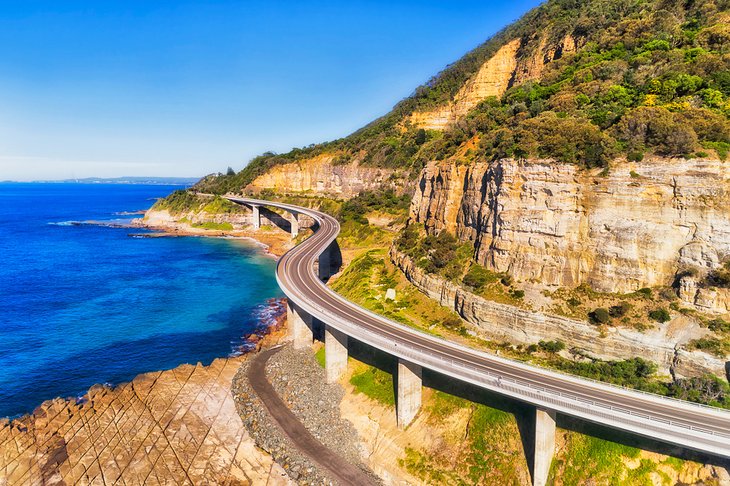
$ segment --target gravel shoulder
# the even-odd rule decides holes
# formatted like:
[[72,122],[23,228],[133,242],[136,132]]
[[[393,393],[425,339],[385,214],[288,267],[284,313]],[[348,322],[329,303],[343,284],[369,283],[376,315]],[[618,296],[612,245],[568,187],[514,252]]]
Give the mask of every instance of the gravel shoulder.
[[[310,350],[295,351],[289,345],[275,350],[262,351],[259,355],[243,364],[233,380],[233,392],[237,408],[245,426],[260,448],[271,454],[290,476],[300,484],[358,484],[381,484],[380,480],[362,463],[357,434],[351,423],[340,417],[339,406],[345,391],[338,384],[325,384],[324,370],[319,366]],[[277,421],[267,409],[273,406]],[[264,401],[259,395],[262,389]]]

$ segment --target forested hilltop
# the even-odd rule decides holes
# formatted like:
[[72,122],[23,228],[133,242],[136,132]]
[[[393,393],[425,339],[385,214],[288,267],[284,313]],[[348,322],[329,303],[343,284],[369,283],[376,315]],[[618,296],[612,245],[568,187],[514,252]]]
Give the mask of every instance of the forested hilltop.
[[[209,192],[240,191],[273,167],[326,155],[334,166],[357,162],[360,166],[406,169],[415,176],[428,161],[452,159],[462,164],[505,158],[549,158],[586,167],[606,167],[615,160],[640,160],[646,155],[726,158],[730,147],[730,17],[729,0],[689,1],[667,0],[628,1],[608,0],[551,0],[533,10],[415,90],[413,95],[399,103],[391,112],[349,136],[332,142],[315,144],[283,154],[266,153],[253,159],[242,171],[206,178],[197,188]],[[501,64],[489,65],[496,58]]]

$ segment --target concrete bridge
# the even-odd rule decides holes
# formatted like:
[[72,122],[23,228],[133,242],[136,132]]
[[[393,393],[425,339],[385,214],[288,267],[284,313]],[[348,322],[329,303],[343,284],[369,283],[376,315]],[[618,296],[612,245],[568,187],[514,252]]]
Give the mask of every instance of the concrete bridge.
[[421,407],[422,368],[534,405],[534,451],[528,459],[534,485],[544,485],[547,481],[555,447],[556,414],[563,414],[699,452],[725,460],[730,459],[730,411],[668,398],[564,374],[486,353],[426,334],[373,313],[348,301],[328,288],[322,281],[329,277],[331,250],[339,231],[339,224],[335,218],[317,211],[287,204],[246,198],[228,197],[230,201],[251,207],[270,206],[285,210],[294,215],[307,215],[315,221],[315,234],[281,257],[275,275],[289,302],[288,315],[294,346],[298,348],[308,347],[313,343],[315,319],[323,324],[327,381],[336,382],[347,369],[348,338],[355,339],[392,355],[398,360],[396,381],[397,385],[396,408],[399,427],[407,427]]

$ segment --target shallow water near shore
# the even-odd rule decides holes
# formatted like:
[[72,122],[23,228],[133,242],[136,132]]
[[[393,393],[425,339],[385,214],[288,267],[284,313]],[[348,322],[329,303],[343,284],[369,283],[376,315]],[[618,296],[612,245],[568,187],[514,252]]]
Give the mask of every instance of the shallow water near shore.
[[126,214],[150,207],[156,197],[162,197],[178,187],[164,186],[84,184],[0,184],[0,253],[3,257],[0,267],[0,417],[30,412],[45,399],[81,395],[94,383],[121,383],[143,372],[172,368],[182,363],[208,362],[233,353],[267,314],[266,300],[281,295],[274,277],[275,261],[263,253],[258,245],[246,240],[183,237],[179,238],[132,238],[143,231],[122,227],[134,216]]

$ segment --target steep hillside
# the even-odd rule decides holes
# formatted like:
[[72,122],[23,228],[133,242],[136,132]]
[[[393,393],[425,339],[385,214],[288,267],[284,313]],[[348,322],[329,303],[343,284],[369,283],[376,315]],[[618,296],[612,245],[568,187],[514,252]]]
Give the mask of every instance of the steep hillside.
[[460,163],[483,162],[505,157],[554,159],[584,167],[604,166],[626,157],[636,161],[651,153],[667,157],[696,153],[725,158],[730,147],[730,52],[730,14],[727,0],[700,2],[663,1],[551,0],[524,16],[430,80],[383,117],[347,137],[281,154],[266,153],[254,159],[240,173],[208,177],[199,187],[209,192],[254,191],[270,188],[291,192],[337,193],[337,183],[325,175],[309,183],[275,184],[260,179],[274,166],[287,165],[286,173],[298,174],[302,165],[321,163],[323,156],[336,172],[348,165],[358,179],[364,166],[398,170],[379,181],[397,186],[414,177],[429,160],[452,160]]
[[[414,285],[429,295],[436,293],[422,282],[452,288],[467,301],[492,309],[491,301],[529,312],[545,322],[566,322],[579,331],[569,350],[611,360],[630,348],[632,356],[649,343],[647,353],[662,369],[690,376],[709,370],[721,376],[730,349],[730,177],[725,160],[730,150],[730,1],[689,2],[674,0],[549,0],[448,67],[381,118],[345,138],[280,154],[264,153],[240,171],[206,177],[194,189],[208,193],[244,192],[282,198],[327,209],[345,219],[343,244],[364,251],[372,241],[384,246],[404,224],[401,216],[383,232],[376,228],[378,204],[413,195],[408,222],[391,253]],[[488,336],[511,336],[507,325],[451,301],[444,303],[479,330],[490,327]],[[528,332],[512,344],[530,345],[540,335]],[[357,214],[348,216],[345,200],[353,201]]]

